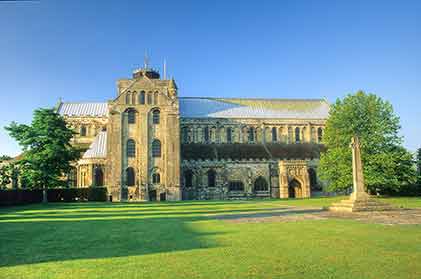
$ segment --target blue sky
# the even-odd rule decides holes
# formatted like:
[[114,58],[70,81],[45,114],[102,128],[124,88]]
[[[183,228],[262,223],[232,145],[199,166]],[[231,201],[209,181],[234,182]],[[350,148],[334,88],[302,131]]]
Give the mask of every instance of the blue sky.
[[20,149],[2,128],[12,121],[28,123],[35,108],[54,106],[60,97],[66,101],[105,101],[116,96],[116,79],[130,76],[133,69],[142,65],[145,49],[149,52],[152,66],[162,69],[162,60],[167,60],[169,74],[176,79],[181,96],[253,97],[282,98],[326,98],[332,102],[337,98],[360,89],[377,94],[392,103],[401,120],[405,146],[413,150],[421,146],[421,1],[285,1],[54,1],[42,0],[38,2],[0,2],[0,154],[16,155]]

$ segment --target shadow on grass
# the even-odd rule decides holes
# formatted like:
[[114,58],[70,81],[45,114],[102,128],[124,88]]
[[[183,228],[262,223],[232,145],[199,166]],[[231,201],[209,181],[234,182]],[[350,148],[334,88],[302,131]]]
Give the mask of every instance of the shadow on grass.
[[211,236],[224,233],[223,231],[203,232],[196,229],[192,223],[198,218],[185,218],[181,217],[171,218],[126,219],[122,216],[116,220],[84,220],[82,215],[80,220],[66,221],[46,221],[6,223],[1,223],[0,242],[0,266],[11,266],[56,261],[80,259],[89,259],[113,257],[120,257],[186,250],[208,248],[217,246]]
[[[214,220],[226,215],[241,216],[245,215],[249,216],[267,214],[278,214],[289,207],[270,207],[264,208],[263,206],[238,208],[211,207],[205,211],[201,206],[193,210],[189,205],[223,205],[232,206],[240,203],[222,202],[205,203],[189,203],[183,208],[173,210],[175,204],[168,203],[158,204],[110,204],[106,203],[80,204],[54,204],[17,207],[0,211],[0,267],[58,261],[81,259],[92,259],[114,257],[121,257],[188,250],[212,248],[220,245],[215,241],[215,235],[233,233],[228,227],[207,227],[205,231],[193,223],[199,221]],[[160,208],[161,212],[152,208]]]
[[81,221],[84,220],[131,219],[141,219],[162,217],[166,219],[174,217],[183,217],[187,216],[191,217],[196,216],[206,220],[206,216],[221,215],[250,212],[262,212],[266,213],[271,212],[277,212],[290,209],[290,207],[277,207],[275,208],[271,208],[227,209],[207,208],[185,211],[173,211],[164,209],[160,210],[122,210],[114,211],[92,210],[80,212],[74,211],[60,212],[45,212],[13,213],[2,215],[0,215],[0,223],[11,222],[15,223],[16,222],[61,221],[66,221],[67,219],[74,220],[76,219]]

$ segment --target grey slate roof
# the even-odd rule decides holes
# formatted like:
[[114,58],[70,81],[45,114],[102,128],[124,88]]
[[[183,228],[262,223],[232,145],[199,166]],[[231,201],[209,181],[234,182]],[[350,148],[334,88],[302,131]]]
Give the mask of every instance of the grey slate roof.
[[[224,98],[179,97],[180,116],[184,118],[270,118],[293,119],[328,119],[329,105],[327,101],[322,99],[266,99]],[[108,117],[108,110],[107,103],[88,103],[61,103],[58,108],[58,113],[65,116]]]
[[101,131],[97,135],[87,151],[84,154],[82,158],[84,159],[101,158],[106,158],[106,154],[107,154],[106,150],[107,138],[107,132],[105,131]]
[[256,99],[204,98],[193,98],[187,97],[185,98],[180,98],[180,111],[181,117],[188,118],[279,118],[286,119],[290,118],[299,119],[327,119],[329,111],[329,105],[326,100],[320,99]]
[[107,103],[91,102],[69,103],[60,103],[57,111],[61,115],[65,116],[94,117],[108,117],[108,108]]

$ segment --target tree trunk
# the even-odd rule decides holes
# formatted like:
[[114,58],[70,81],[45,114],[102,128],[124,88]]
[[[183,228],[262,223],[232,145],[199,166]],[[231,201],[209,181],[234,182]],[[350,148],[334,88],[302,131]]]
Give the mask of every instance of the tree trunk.
[[47,195],[47,189],[44,185],[43,190],[43,203],[47,203],[48,202]]

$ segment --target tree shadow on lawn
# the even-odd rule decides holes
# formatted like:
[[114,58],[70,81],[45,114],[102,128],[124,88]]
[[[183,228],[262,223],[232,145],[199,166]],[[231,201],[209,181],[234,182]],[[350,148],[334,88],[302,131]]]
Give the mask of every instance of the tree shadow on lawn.
[[[39,212],[30,213],[24,211],[38,211],[40,210],[45,211],[54,209],[55,210],[63,210],[87,212],[91,209],[98,211],[98,209],[131,209],[135,208],[153,210],[161,210],[164,208],[170,209],[180,207],[199,207],[204,210],[204,206],[211,206],[211,208],[217,207],[246,205],[249,204],[272,203],[280,200],[270,199],[264,199],[260,200],[227,201],[192,201],[150,202],[120,202],[116,203],[102,202],[52,202],[45,204],[34,204],[0,207],[0,214],[23,212],[26,214],[39,214]],[[55,214],[50,211],[46,214]]]
[[53,212],[32,212],[12,213],[0,215],[0,223],[7,222],[23,222],[28,221],[26,222],[49,221],[64,221],[67,219],[90,220],[99,219],[97,220],[110,219],[119,219],[120,216],[123,219],[132,219],[132,217],[136,219],[153,217],[168,216],[168,218],[180,216],[194,216],[198,215],[203,217],[207,216],[222,215],[230,215],[238,213],[261,212],[265,213],[272,212],[286,211],[290,212],[291,207],[276,207],[274,208],[252,208],[234,209],[212,208],[204,208],[187,211],[172,211],[171,209],[151,210],[122,210],[114,211],[92,210],[80,212],[75,211],[61,212],[63,211]]
[[[173,213],[165,212],[145,212],[143,208],[139,211],[119,212],[107,211],[91,212],[87,214],[83,211],[78,212],[79,204],[62,206],[27,207],[16,216],[7,216],[11,213],[0,216],[0,267],[28,264],[79,259],[94,259],[112,257],[121,257],[187,250],[212,248],[220,246],[215,239],[215,235],[233,233],[229,228],[225,227],[212,228],[207,226],[206,231],[195,225],[196,221],[214,220],[227,214],[235,214],[260,215],[264,212],[270,213],[275,210],[282,211],[288,208],[249,208],[225,210],[204,210],[191,213],[187,210]],[[58,216],[44,214],[43,210],[47,209],[52,210],[62,208],[75,209],[66,215]],[[39,214],[34,216],[32,210],[40,210]],[[28,209],[30,213],[27,217],[24,212]]]
[[147,254],[216,247],[217,243],[213,240],[212,235],[227,233],[223,231],[200,231],[191,223],[200,218],[185,218],[181,217],[171,218],[125,219],[121,215],[121,219],[103,220],[91,220],[63,221],[13,222],[2,223],[2,229],[0,233],[0,267],[56,261],[79,259],[89,259],[113,257],[122,257]]

